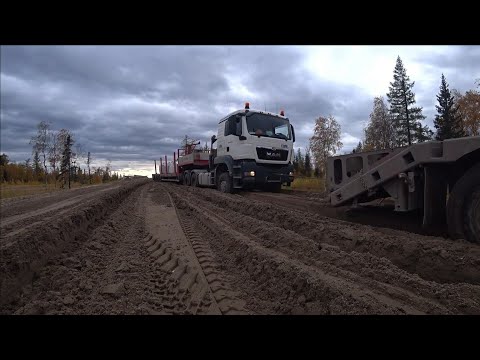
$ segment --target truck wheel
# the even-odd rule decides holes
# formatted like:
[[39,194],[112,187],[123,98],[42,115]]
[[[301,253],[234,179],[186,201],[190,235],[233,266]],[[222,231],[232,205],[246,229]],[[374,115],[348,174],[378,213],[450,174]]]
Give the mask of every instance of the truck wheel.
[[191,186],[191,174],[188,170],[185,174],[185,185],[190,186]]
[[480,243],[480,163],[470,168],[455,184],[449,196],[447,207],[447,220],[450,237],[453,239],[464,238],[471,242]]
[[231,193],[233,192],[233,188],[232,179],[229,175],[228,172],[224,172],[219,176],[218,189],[220,191],[224,193]]
[[198,174],[196,173],[192,173],[191,176],[191,182],[192,186],[197,187],[198,187]]

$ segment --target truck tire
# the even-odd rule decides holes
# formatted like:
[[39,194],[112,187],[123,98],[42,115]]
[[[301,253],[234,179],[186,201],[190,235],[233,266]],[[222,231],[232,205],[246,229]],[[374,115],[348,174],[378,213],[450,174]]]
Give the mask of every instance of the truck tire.
[[191,186],[191,175],[190,171],[186,171],[188,172],[185,172],[185,185],[190,186]]
[[233,191],[233,182],[228,172],[223,172],[219,177],[218,185],[218,189],[220,192],[227,193],[232,193]]
[[196,173],[191,173],[191,185],[194,187],[198,187],[198,174]]
[[469,169],[455,184],[449,196],[447,207],[447,219],[449,234],[452,239],[456,239],[463,238],[471,242],[480,243],[480,162]]

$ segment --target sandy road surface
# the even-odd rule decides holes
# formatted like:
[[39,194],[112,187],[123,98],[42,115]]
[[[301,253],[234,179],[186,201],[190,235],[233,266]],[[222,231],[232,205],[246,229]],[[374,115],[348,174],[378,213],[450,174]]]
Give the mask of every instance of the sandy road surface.
[[469,243],[344,221],[320,215],[316,203],[306,197],[304,205],[299,197],[294,201],[284,194],[222,194],[217,191],[142,180],[121,183],[67,196],[65,192],[41,205],[38,198],[10,202],[10,212],[2,213],[0,243],[0,313],[5,314],[480,314],[480,247]]

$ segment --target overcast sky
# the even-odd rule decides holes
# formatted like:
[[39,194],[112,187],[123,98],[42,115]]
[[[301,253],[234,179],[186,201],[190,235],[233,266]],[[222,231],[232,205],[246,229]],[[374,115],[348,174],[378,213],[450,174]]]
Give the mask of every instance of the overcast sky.
[[340,152],[349,151],[362,139],[364,127],[371,111],[374,96],[386,96],[393,75],[397,54],[401,57],[410,79],[414,81],[417,105],[423,107],[426,122],[433,130],[436,100],[442,71],[451,87],[463,92],[475,87],[474,80],[480,77],[480,46],[151,46],[1,46],[1,151],[15,161],[23,161],[31,156],[30,137],[35,134],[37,124],[42,120],[51,121],[53,129],[68,128],[73,132],[77,141],[93,154],[96,166],[101,166],[110,158],[114,169],[125,174],[150,174],[154,171],[153,159],[172,154],[186,134],[204,142],[216,133],[218,120],[229,112],[243,108],[244,101],[250,101],[251,108],[275,111],[283,108],[296,129],[297,141],[295,146],[304,149],[312,133],[315,117],[333,115],[341,124],[344,147]]

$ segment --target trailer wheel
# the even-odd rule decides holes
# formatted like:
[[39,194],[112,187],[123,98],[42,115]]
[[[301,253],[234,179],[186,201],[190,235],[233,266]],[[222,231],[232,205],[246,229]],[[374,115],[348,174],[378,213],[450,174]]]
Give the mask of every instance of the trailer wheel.
[[447,207],[447,218],[449,233],[452,239],[464,238],[471,242],[480,243],[480,163],[470,168],[455,184],[449,196]]
[[471,198],[467,201],[466,208],[466,212],[464,221],[464,225],[466,229],[467,236],[470,236],[470,241],[475,242],[480,244],[480,184],[474,190]]
[[198,174],[196,173],[191,173],[191,182],[192,186],[197,187],[198,187]]
[[186,171],[188,172],[185,172],[185,185],[190,186],[191,186],[191,175],[190,171]]
[[224,193],[232,193],[233,191],[233,185],[232,178],[230,177],[228,172],[223,172],[219,177],[218,190]]

